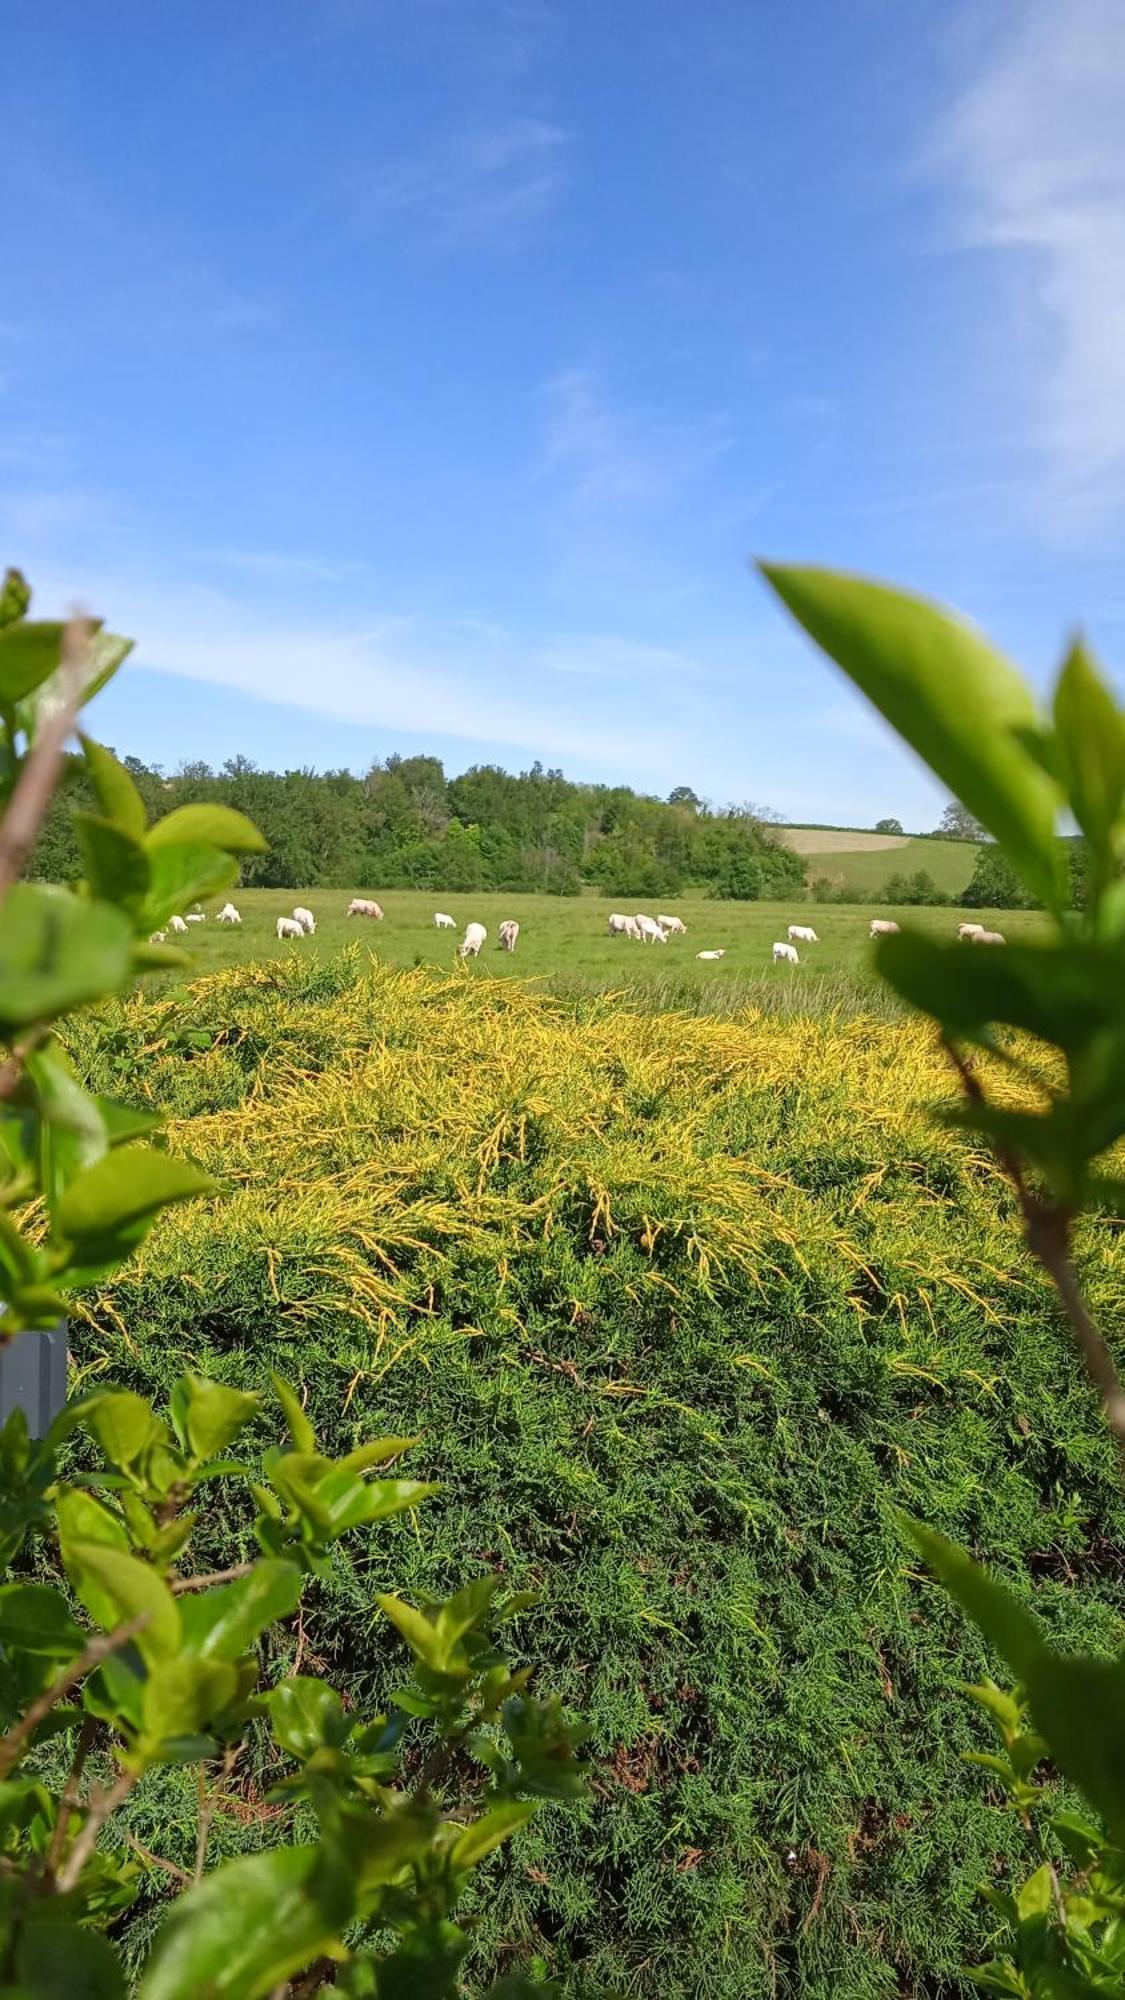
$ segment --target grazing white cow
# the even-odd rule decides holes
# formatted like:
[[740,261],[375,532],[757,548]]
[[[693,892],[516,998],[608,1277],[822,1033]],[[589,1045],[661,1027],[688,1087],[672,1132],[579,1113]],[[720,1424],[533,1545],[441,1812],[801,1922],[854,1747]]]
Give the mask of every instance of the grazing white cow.
[[871,919],[868,936],[873,939],[883,935],[890,935],[899,933],[900,927],[898,923],[892,920]]
[[228,925],[241,925],[241,914],[229,900],[218,913],[216,921],[221,924]]
[[611,913],[608,919],[607,929],[610,936],[629,935],[630,925],[635,925],[635,920],[624,913]]
[[315,934],[316,926],[315,919],[312,912],[302,906],[297,906],[292,913],[293,920],[309,935]]
[[384,914],[380,905],[375,901],[371,899],[354,898],[350,903],[345,914],[349,918],[356,916],[377,920],[382,920]]
[[681,935],[686,934],[686,927],[682,920],[676,916],[660,914],[657,918],[657,922],[666,935]]
[[277,918],[276,933],[278,940],[289,938],[302,939],[306,934],[304,926],[294,918],[289,918],[282,916]]
[[667,941],[665,934],[656,920],[641,913],[637,913],[635,920],[638,929],[638,933],[644,943],[660,941],[664,945]]
[[788,962],[795,965],[799,963],[799,958],[795,945],[785,942],[774,942],[772,948],[773,963]]
[[186,933],[187,929],[187,924],[182,916],[178,915],[174,915],[170,918],[168,928],[175,933]]
[[470,922],[466,927],[462,941],[458,949],[458,957],[477,956],[487,936],[486,926],[478,922]]
[[205,918],[204,913],[192,912],[187,915],[186,920],[186,924],[200,924],[205,922]]
[[503,920],[499,927],[500,949],[509,952],[515,951],[520,930],[520,926],[518,920]]
[[165,942],[167,934],[166,930],[158,930],[150,935],[149,942],[153,944],[160,944]]
[[787,929],[788,940],[810,943],[819,942],[817,934],[812,927],[795,924],[790,924]]
[[456,928],[455,919],[447,913],[439,912],[434,915],[434,923],[437,928]]
[[696,954],[697,960],[717,960],[725,957],[725,948],[716,949],[702,950]]
[[968,941],[975,945],[1006,945],[1006,939],[1003,934],[996,931],[980,928],[973,934]]
[[957,935],[962,942],[974,939],[984,928],[980,923],[974,922],[959,923]]

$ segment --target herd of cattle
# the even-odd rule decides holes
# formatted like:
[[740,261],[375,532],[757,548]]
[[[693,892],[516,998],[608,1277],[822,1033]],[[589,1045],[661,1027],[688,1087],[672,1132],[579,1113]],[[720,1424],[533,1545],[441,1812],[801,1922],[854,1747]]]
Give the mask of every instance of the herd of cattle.
[[[643,913],[629,914],[614,912],[608,918],[609,937],[624,937],[643,942],[666,944],[670,937],[686,935],[686,924],[676,915],[662,914],[654,918]],[[809,925],[789,924],[786,941],[775,941],[771,946],[773,963],[799,964],[798,944],[818,944],[817,932]],[[278,916],[275,931],[279,941],[315,935],[316,923],[313,913],[305,906],[296,906],[290,916]],[[1004,935],[975,922],[962,922],[957,928],[960,941],[977,945],[1005,945]],[[478,957],[488,935],[485,925],[475,921],[468,923],[457,952],[460,958]],[[205,923],[205,914],[197,908],[183,916],[173,914],[166,929],[152,933],[151,943],[164,943],[169,933],[185,933],[190,925]],[[349,904],[345,916],[382,920],[385,912],[374,899],[354,898]],[[516,950],[521,925],[513,918],[499,924],[499,949],[510,953]],[[872,918],[868,934],[872,938],[899,933],[900,925],[891,919]],[[229,900],[215,917],[220,925],[241,925],[240,911]],[[432,920],[438,929],[457,929],[456,921],[449,913],[438,911]],[[725,957],[725,947],[698,950],[697,960],[714,961]]]

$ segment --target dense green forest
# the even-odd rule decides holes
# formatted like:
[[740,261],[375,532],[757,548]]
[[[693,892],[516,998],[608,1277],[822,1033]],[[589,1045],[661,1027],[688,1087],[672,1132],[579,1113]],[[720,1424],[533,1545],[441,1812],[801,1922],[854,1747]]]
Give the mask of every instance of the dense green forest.
[[[348,770],[265,772],[243,757],[230,758],[218,772],[201,763],[185,764],[171,779],[128,756],[123,760],[154,814],[198,800],[224,801],[250,815],[268,840],[269,852],[245,858],[243,880],[249,887],[356,886],[464,891],[486,889],[576,894],[586,887],[613,897],[667,896],[692,887],[725,899],[785,898],[805,885],[805,861],[783,845],[750,807],[713,811],[686,787],[678,787],[663,801],[623,787],[573,783],[538,764],[517,776],[493,766],[477,766],[450,780],[436,757],[390,757],[359,777]],[[81,760],[74,760],[53,806],[36,855],[35,871],[44,880],[72,880],[82,871],[70,823],[73,808],[96,809]]]

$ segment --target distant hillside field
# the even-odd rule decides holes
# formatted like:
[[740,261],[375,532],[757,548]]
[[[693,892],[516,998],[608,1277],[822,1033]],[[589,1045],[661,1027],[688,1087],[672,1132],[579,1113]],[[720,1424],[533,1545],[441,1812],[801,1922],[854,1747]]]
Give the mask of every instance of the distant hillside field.
[[852,884],[867,892],[879,891],[892,873],[912,874],[925,868],[940,889],[953,897],[961,896],[972,874],[978,849],[976,843],[899,835],[885,835],[841,829],[821,829],[785,826],[775,829],[779,839],[806,859],[810,881],[821,879]]

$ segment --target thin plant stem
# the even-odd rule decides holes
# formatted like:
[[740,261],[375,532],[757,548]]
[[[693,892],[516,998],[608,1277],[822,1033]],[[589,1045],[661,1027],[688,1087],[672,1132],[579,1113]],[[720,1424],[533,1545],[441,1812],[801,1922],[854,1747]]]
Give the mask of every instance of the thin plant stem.
[[120,1772],[113,1785],[97,1793],[91,1801],[82,1830],[71,1849],[64,1866],[57,1876],[57,1892],[64,1895],[77,1885],[83,1870],[94,1849],[101,1829],[136,1785],[141,1774],[139,1770],[126,1766]]
[[231,1581],[239,1580],[250,1574],[254,1566],[252,1562],[242,1562],[224,1570],[187,1578],[172,1578],[169,1585],[173,1594],[177,1595],[202,1590]]
[[64,700],[42,725],[29,752],[0,827],[0,902],[20,876],[33,849],[54,789],[65,745],[76,720],[87,675],[90,629],[87,619],[78,616],[70,620],[64,632],[62,657]]

